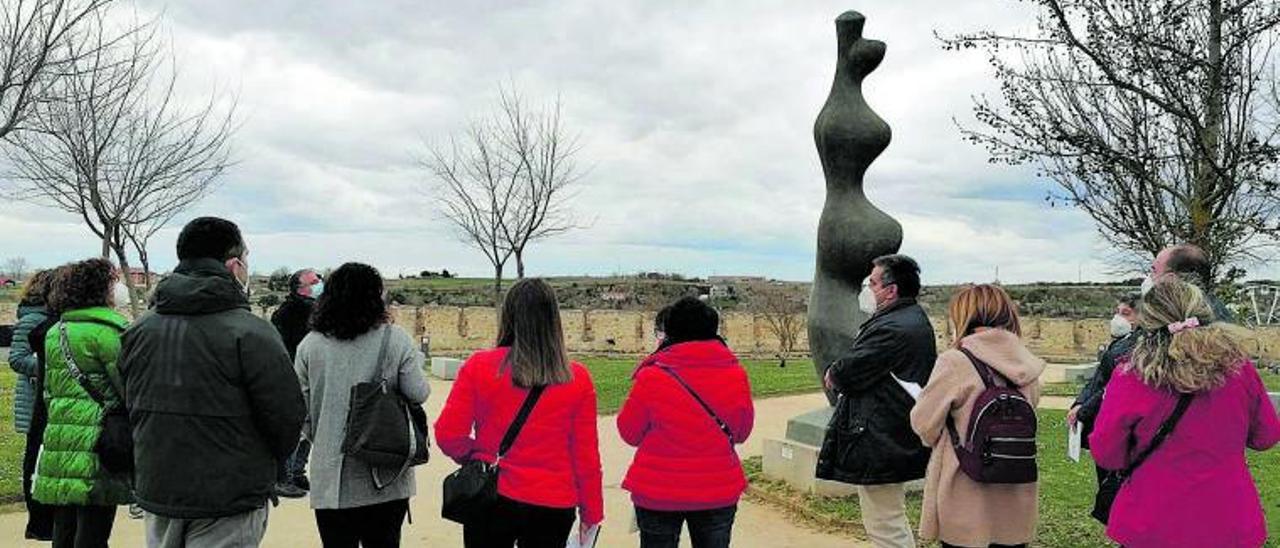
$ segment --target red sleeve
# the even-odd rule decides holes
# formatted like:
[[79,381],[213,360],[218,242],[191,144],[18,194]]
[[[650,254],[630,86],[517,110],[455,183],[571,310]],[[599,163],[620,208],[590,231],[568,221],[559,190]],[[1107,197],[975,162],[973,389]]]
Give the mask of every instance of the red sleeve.
[[1099,467],[1109,470],[1121,470],[1128,466],[1129,442],[1136,426],[1142,416],[1143,407],[1140,403],[1141,384],[1130,372],[1116,371],[1106,388],[1103,398],[1101,409],[1096,419],[1093,431],[1089,438],[1090,448],[1093,458]]
[[642,374],[637,374],[633,385],[616,419],[617,428],[624,442],[634,447],[638,447],[650,428],[651,424],[647,403],[643,395],[648,393],[650,375]]
[[752,432],[754,425],[754,406],[751,396],[750,382],[745,369],[739,369],[736,381],[737,403],[725,419],[733,435],[734,444],[741,444],[746,442]]
[[581,522],[588,524],[600,524],[604,519],[601,461],[599,451],[597,424],[597,399],[595,389],[590,376],[585,367],[578,366],[574,368],[584,376],[583,381],[585,392],[574,415],[570,444],[577,487]]
[[1254,398],[1254,402],[1247,443],[1249,448],[1258,451],[1264,451],[1280,443],[1280,419],[1261,379],[1256,369],[1252,363],[1246,362],[1244,368],[1248,376],[1249,392]]
[[475,388],[472,371],[477,368],[469,366],[478,358],[472,356],[460,369],[443,408],[434,425],[436,442],[442,452],[460,464],[470,460],[475,443],[472,433],[475,422]]

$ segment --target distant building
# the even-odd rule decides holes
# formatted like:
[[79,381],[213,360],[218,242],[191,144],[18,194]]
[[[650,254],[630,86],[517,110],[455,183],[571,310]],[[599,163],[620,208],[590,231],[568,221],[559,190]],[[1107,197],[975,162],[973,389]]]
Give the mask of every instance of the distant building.
[[146,271],[141,268],[131,267],[129,270],[130,280],[135,287],[147,286],[148,282],[154,283],[158,279],[159,275],[155,273]]
[[727,285],[753,283],[758,283],[767,281],[765,277],[761,276],[712,276],[708,278],[708,282],[712,284]]

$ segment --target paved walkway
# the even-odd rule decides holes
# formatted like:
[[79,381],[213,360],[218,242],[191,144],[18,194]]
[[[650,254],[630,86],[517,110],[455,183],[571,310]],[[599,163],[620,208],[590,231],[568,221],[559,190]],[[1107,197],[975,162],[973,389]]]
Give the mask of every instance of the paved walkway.
[[[821,533],[794,523],[781,511],[744,500],[740,506],[734,532],[734,547],[811,548],[862,546],[866,544],[849,537]],[[601,452],[604,472],[606,515],[600,546],[612,548],[638,545],[638,537],[628,532],[631,506],[628,493],[618,488],[634,452],[619,437],[612,416],[599,418]],[[436,451],[431,462],[417,469],[418,496],[412,499],[411,507],[414,523],[405,525],[403,546],[428,546],[451,547],[461,546],[461,526],[440,518],[439,494],[442,479],[456,467]],[[744,458],[762,454],[763,439],[784,437],[786,421],[791,417],[826,404],[821,393],[759,400],[756,404],[756,427],[749,441],[740,450]],[[284,548],[320,547],[313,516],[305,499],[283,501],[280,507],[273,509],[264,546]],[[123,508],[118,513],[112,545],[125,547],[144,546],[144,533],[141,521],[130,520]],[[10,539],[21,539],[26,514],[19,512],[0,515],[0,545],[13,546]],[[432,379],[433,394],[427,405],[429,416],[436,417],[452,383]],[[47,547],[47,544],[27,542],[16,544],[22,547]],[[688,537],[684,535],[684,546],[688,546]]]

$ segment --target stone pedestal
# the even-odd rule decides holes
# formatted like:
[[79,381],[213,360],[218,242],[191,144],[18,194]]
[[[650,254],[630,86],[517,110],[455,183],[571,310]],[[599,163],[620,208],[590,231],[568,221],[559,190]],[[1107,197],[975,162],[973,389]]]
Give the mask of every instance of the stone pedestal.
[[462,360],[451,358],[433,357],[431,360],[431,375],[437,378],[447,380],[452,380],[457,377],[457,373],[463,364]]
[[[767,477],[785,482],[797,490],[822,496],[853,496],[856,492],[856,486],[849,484],[815,478],[815,473],[820,449],[834,408],[825,407],[793,417],[787,422],[786,439],[765,439],[763,447],[763,473]],[[923,489],[922,480],[908,483],[908,491],[919,491]]]
[[1278,414],[1280,414],[1280,392],[1270,392],[1269,395],[1274,406],[1277,408]]
[[1097,363],[1073,365],[1065,364],[1049,364],[1041,376],[1041,383],[1083,383],[1089,380],[1097,369]]

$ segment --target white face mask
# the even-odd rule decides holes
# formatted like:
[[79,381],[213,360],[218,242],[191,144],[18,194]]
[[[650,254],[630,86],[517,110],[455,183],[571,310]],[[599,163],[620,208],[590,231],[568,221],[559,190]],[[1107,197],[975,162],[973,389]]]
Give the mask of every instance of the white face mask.
[[1154,288],[1155,284],[1154,278],[1149,274],[1143,281],[1141,285],[1141,294],[1145,296],[1147,294]]
[[115,306],[124,306],[130,304],[130,295],[127,285],[120,281],[117,281],[113,287],[113,298]]
[[1125,318],[1117,314],[1110,320],[1110,331],[1113,338],[1121,338],[1130,334],[1133,330],[1132,324]]
[[877,310],[877,303],[874,294],[869,286],[864,286],[859,295],[859,308],[863,313],[872,314]]

